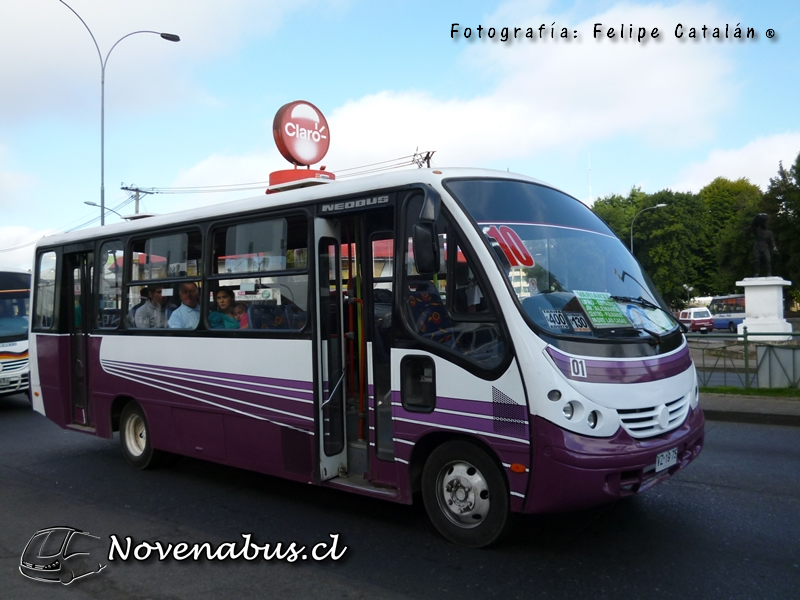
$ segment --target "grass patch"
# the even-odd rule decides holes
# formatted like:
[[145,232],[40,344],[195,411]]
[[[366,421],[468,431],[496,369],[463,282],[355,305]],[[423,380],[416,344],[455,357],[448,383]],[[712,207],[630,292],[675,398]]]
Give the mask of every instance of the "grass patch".
[[752,396],[768,397],[791,398],[796,398],[800,399],[800,389],[780,388],[751,388],[747,389],[734,387],[700,387],[700,392],[705,393],[729,395]]

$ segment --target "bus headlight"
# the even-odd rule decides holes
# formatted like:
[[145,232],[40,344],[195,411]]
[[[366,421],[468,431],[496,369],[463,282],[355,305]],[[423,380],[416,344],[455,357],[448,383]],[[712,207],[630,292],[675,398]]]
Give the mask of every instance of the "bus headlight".
[[600,412],[596,411],[591,411],[587,418],[587,423],[590,429],[594,429],[598,426],[601,420]]
[[562,410],[565,418],[570,421],[573,417],[575,412],[574,402],[570,402],[565,404]]
[[699,389],[697,385],[696,385],[690,393],[691,394],[690,399],[690,405],[693,410],[697,408],[699,404]]

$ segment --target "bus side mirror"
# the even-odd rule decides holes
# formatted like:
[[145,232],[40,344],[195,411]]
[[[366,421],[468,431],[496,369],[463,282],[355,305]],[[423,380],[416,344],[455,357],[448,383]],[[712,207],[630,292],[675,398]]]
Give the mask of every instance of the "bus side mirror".
[[441,196],[437,191],[430,187],[426,187],[423,203],[419,216],[419,220],[423,222],[435,222],[439,217],[441,202]]
[[422,275],[430,275],[438,273],[440,262],[438,238],[434,222],[416,223],[413,228],[412,239],[415,266],[418,273]]

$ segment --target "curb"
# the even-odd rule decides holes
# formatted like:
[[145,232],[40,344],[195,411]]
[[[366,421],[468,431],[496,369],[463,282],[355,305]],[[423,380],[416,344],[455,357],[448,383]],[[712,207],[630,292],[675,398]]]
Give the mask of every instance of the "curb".
[[800,415],[773,414],[707,409],[702,410],[707,421],[715,421],[745,423],[767,425],[775,425],[800,427]]

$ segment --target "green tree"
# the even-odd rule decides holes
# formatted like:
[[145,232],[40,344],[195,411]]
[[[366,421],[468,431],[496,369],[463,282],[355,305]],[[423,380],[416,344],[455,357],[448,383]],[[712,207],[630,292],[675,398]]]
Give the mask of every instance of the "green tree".
[[694,287],[693,295],[707,295],[709,287],[709,277],[704,258],[708,253],[709,242],[705,230],[706,224],[704,203],[698,194],[662,190],[650,196],[647,201],[652,204],[664,203],[668,206],[655,211],[651,211],[643,241],[636,249],[637,258],[656,284],[666,301],[672,306],[683,306],[687,296],[683,285]]
[[[633,187],[627,197],[614,195],[598,199],[592,209],[602,218],[628,246],[633,233],[634,254],[670,305],[679,306],[685,304],[686,294],[683,284],[691,285],[699,293],[709,288],[709,278],[703,257],[710,253],[708,237],[703,233],[706,221],[702,199],[698,195],[665,190],[652,194],[646,194],[639,188]],[[662,203],[668,206],[654,210],[641,211]],[[631,227],[634,217],[635,221],[633,231]]]
[[769,222],[768,227],[773,233],[779,252],[773,256],[772,265],[773,273],[793,282],[789,293],[796,299],[800,298],[800,153],[794,163],[787,171],[780,162],[777,177],[771,178],[767,191],[764,195],[763,211],[768,214]]
[[637,187],[632,187],[627,197],[616,194],[596,200],[593,207],[594,212],[603,219],[628,247],[631,222],[638,211],[647,206],[647,194]]
[[709,274],[709,295],[719,295],[733,293],[736,281],[752,274],[752,237],[745,232],[754,216],[762,211],[763,194],[759,188],[744,178],[733,181],[719,176],[698,192],[704,202],[706,211],[706,226],[705,230],[711,244],[708,249],[708,254],[703,256],[704,268]]

